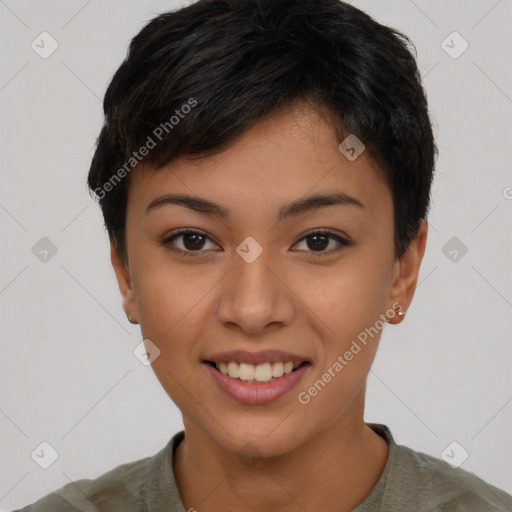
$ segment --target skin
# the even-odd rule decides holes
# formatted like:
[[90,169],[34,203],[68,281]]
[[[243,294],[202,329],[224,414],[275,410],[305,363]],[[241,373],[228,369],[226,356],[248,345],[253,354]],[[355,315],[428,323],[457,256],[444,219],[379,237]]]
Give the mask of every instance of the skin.
[[[194,160],[179,158],[159,171],[146,164],[130,176],[126,224],[127,262],[123,264],[113,244],[111,254],[126,314],[141,326],[143,337],[151,340],[162,351],[151,365],[165,390],[182,412],[186,435],[176,452],[174,470],[184,506],[202,512],[228,510],[262,511],[351,510],[364,500],[378,480],[388,457],[388,445],[363,422],[366,380],[378,346],[380,331],[306,406],[297,401],[298,392],[305,391],[349,348],[353,340],[398,301],[406,312],[412,300],[425,247],[428,226],[422,221],[415,240],[399,260],[394,255],[392,195],[381,171],[366,151],[352,163],[340,152],[333,126],[315,110],[296,105],[252,126],[241,138],[220,154]],[[245,405],[222,393],[201,361],[214,352],[240,349],[252,352],[271,348],[301,355],[312,364],[297,387],[276,401],[265,405]],[[306,196],[341,191],[357,199],[365,206],[339,205],[320,208],[276,223],[277,213],[282,206]],[[167,205],[145,212],[151,201],[168,193],[182,193],[208,199],[230,210],[230,217],[221,219],[178,205]],[[250,235],[264,250],[250,265],[235,252],[238,245]],[[330,237],[320,249],[303,234],[310,229],[326,229],[350,241],[345,247]],[[181,228],[194,228],[207,234],[203,246],[182,236],[164,245],[170,234]],[[188,250],[200,257],[184,256],[171,247]],[[390,315],[389,323],[399,323],[404,317]]]

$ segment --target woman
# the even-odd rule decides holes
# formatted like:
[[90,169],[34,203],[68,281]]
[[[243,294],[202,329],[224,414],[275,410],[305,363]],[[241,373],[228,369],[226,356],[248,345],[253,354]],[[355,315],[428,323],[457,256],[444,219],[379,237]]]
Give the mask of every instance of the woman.
[[354,7],[336,0],[202,0],[185,8],[155,17],[131,42],[129,54],[113,78],[105,97],[105,119],[89,174],[89,186],[99,200],[110,237],[112,261],[128,319],[141,325],[147,359],[167,393],[181,410],[185,430],[175,435],[157,455],[117,467],[97,479],[75,481],[22,510],[219,511],[224,510],[279,511],[511,510],[511,497],[470,473],[396,443],[386,425],[364,423],[365,385],[384,325],[401,323],[412,301],[425,248],[429,202],[436,151],[425,96],[415,61],[404,36],[378,23]]

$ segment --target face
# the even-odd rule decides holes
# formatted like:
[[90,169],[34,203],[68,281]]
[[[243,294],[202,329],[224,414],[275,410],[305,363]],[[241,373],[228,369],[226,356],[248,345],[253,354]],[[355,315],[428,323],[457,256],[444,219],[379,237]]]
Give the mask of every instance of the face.
[[[220,154],[194,161],[182,158],[158,170],[144,165],[131,175],[127,208],[126,231],[128,263],[122,266],[114,249],[111,254],[127,313],[141,325],[142,335],[161,350],[152,365],[161,384],[182,412],[185,428],[229,452],[240,453],[249,445],[266,457],[289,452],[327,432],[348,429],[363,421],[365,381],[376,351],[384,316],[397,301],[406,309],[412,298],[425,241],[425,226],[402,259],[395,259],[393,233],[393,205],[390,191],[381,171],[365,151],[352,162],[340,152],[333,127],[313,110],[293,108],[254,125],[240,140]],[[372,334],[363,345],[361,333],[373,326]],[[332,196],[330,201],[308,201],[314,196]],[[392,324],[401,319],[392,312]]]

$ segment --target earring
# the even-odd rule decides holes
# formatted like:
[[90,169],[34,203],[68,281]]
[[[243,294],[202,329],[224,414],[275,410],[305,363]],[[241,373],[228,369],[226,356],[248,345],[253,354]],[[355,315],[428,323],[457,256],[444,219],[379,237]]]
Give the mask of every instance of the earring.
[[[402,309],[402,305],[398,303],[397,304],[393,306],[392,310],[387,312],[386,315],[386,322],[389,323],[395,323],[389,320],[393,319],[397,314],[399,317],[403,317],[407,314]],[[388,314],[390,315],[388,318]]]
[[135,324],[136,324],[138,323],[133,320],[131,315],[127,315],[127,317],[130,323]]

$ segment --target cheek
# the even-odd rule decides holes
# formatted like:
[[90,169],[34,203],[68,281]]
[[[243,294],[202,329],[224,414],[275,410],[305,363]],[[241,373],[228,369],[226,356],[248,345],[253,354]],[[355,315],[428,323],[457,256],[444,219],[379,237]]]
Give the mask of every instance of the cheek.
[[360,252],[358,255],[347,259],[342,264],[331,268],[328,272],[312,270],[294,283],[293,287],[309,311],[315,314],[309,317],[318,319],[328,340],[336,340],[339,349],[343,348],[343,344],[355,337],[363,330],[373,324],[386,309],[389,290],[389,271],[386,263],[378,259],[367,257]]
[[316,274],[313,279],[303,279],[300,284],[300,295],[305,305],[305,311],[314,312],[308,314],[322,346],[317,352],[317,366],[306,387],[301,388],[303,400],[297,399],[314,417],[323,417],[325,422],[334,421],[345,409],[359,392],[364,384],[377,350],[380,336],[385,324],[380,315],[386,311],[389,286],[389,272],[387,262],[372,255],[372,251],[368,250],[346,259],[343,265],[339,265],[328,273]]
[[317,364],[313,374],[306,384],[297,391],[297,401],[300,407],[307,412],[306,422],[313,418],[320,419],[326,425],[340,418],[348,407],[363,396],[365,381],[375,356],[384,323],[380,316],[386,309],[386,272],[377,266],[370,271],[362,258],[357,264],[347,265],[345,271],[340,267],[335,270],[331,276],[316,280],[317,286],[312,287],[310,282],[304,282],[302,295],[307,310],[315,314],[307,314],[323,346],[317,352]]
[[171,265],[163,258],[159,261],[154,258],[141,259],[141,265],[134,264],[133,284],[142,332],[144,337],[154,340],[162,352],[174,353],[193,349],[187,345],[187,340],[195,340],[208,313],[204,310],[208,302],[208,294],[212,289],[215,282],[215,277],[212,273],[195,271],[191,265],[185,269],[175,265]]
[[153,262],[137,273],[134,282],[140,325],[143,338],[151,340],[160,350],[160,354],[152,363],[153,371],[163,387],[173,401],[181,410],[189,411],[194,409],[196,401],[193,397],[200,395],[200,388],[195,387],[199,385],[190,377],[199,358],[196,340],[200,339],[211,307],[208,303],[208,291],[212,289],[213,284],[203,275],[199,279],[191,270],[181,271],[164,264],[159,266]]

